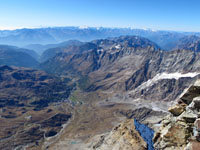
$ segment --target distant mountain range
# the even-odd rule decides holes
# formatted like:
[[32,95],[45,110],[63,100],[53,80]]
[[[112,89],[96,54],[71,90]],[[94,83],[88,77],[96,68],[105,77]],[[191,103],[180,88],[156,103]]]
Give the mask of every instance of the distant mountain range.
[[34,50],[37,54],[42,55],[44,51],[49,49],[56,48],[64,48],[71,45],[77,45],[83,43],[77,40],[70,40],[68,41],[67,41],[55,44],[48,44],[44,45],[40,44],[32,44],[24,46],[24,48]]
[[158,31],[141,29],[121,28],[106,28],[102,27],[98,28],[90,27],[86,28],[74,27],[56,27],[52,28],[48,28],[28,29],[19,29],[10,31],[8,30],[4,30],[0,31],[0,44],[14,45],[17,46],[23,47],[29,45],[33,43],[35,48],[39,48],[40,46],[35,44],[51,44],[55,44],[70,40],[90,41],[92,40],[105,38],[112,37],[116,37],[124,35],[133,35],[145,37],[158,44],[163,49],[171,49],[178,40],[183,37],[187,35],[200,35],[200,33],[181,32],[165,31]]
[[47,45],[45,46],[44,44],[44,48],[46,47],[50,47],[51,48],[44,49],[42,54],[41,53],[40,61],[43,62],[53,57],[58,53],[64,52],[65,51],[73,53],[77,52],[76,51],[76,47],[81,45],[84,43],[76,40],[70,40],[68,41],[57,44]]

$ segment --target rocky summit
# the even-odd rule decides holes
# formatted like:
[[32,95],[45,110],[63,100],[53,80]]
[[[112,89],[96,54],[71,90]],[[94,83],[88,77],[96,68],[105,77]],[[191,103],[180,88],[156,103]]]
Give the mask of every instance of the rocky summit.
[[200,111],[199,106],[200,100],[199,95],[200,97],[200,88],[199,79],[194,85],[190,87],[186,93],[179,99],[176,105],[169,108],[169,111],[171,114],[164,118],[161,124],[160,130],[155,134],[154,139],[153,139],[155,143],[154,145],[155,149],[160,150],[160,149],[165,150],[200,150]]

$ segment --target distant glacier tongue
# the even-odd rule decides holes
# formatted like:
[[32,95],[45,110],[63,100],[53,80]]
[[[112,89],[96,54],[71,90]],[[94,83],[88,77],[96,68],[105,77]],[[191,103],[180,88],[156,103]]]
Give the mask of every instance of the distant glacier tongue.
[[153,140],[154,132],[152,129],[145,125],[140,123],[135,119],[134,120],[134,124],[136,128],[136,129],[142,137],[146,142],[148,146],[148,150],[154,150],[153,143],[152,138]]

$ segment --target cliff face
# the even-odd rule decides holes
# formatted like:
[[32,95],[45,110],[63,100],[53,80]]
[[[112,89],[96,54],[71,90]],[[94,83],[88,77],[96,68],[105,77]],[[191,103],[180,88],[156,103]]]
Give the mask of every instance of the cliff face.
[[188,89],[188,90],[178,101],[176,105],[169,108],[170,115],[169,115],[162,121],[160,129],[154,136],[154,146],[156,150],[200,150],[200,81],[198,80],[195,84]]

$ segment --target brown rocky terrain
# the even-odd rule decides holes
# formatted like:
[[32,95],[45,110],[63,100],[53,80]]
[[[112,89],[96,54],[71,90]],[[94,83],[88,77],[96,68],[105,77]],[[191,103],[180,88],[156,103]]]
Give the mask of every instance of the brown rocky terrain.
[[[62,125],[68,122],[72,116],[72,112],[73,108],[68,102],[64,102],[69,96],[70,92],[74,86],[69,83],[60,79],[60,78],[49,75],[42,71],[24,68],[11,67],[7,66],[1,66],[0,69],[0,130],[0,149],[9,150],[16,148],[17,149],[22,149],[29,145],[39,145],[43,141],[45,137],[50,137],[55,135],[62,129]],[[62,100],[62,105],[59,104]]]
[[164,118],[164,119],[161,124],[160,131],[157,132],[154,137],[154,142],[155,142],[154,146],[156,150],[177,150],[181,149],[186,150],[199,150],[200,148],[200,134],[199,130],[200,124],[199,120],[200,115],[199,111],[200,111],[199,107],[200,101],[199,97],[200,95],[200,88],[199,79],[194,85],[190,87],[188,91],[182,96],[176,105],[169,108],[169,112],[172,114]]
[[135,128],[134,122],[133,119],[129,119],[131,120],[126,120],[124,123],[120,124],[113,129],[107,136],[101,136],[101,140],[93,146],[93,149],[98,150],[136,150],[147,150],[147,145],[143,138],[142,138],[138,132]]
[[19,68],[15,68],[7,66],[4,66],[0,67],[0,99],[1,97],[0,105],[1,107],[10,106],[31,106],[35,107],[35,110],[39,109],[43,107],[48,106],[48,103],[67,99],[72,89],[72,84],[71,86],[69,85],[65,82],[56,77],[49,75],[42,71],[32,70],[34,69]]

